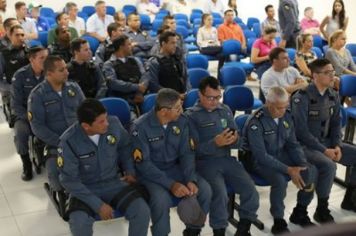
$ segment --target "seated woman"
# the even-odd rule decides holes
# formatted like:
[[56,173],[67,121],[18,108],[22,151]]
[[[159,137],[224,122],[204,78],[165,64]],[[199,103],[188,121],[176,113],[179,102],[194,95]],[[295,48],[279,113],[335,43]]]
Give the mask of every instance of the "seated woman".
[[262,36],[254,42],[251,52],[251,62],[255,64],[256,72],[258,76],[259,79],[261,79],[262,75],[265,71],[271,67],[271,64],[269,60],[269,54],[271,50],[277,46],[275,39],[277,33],[277,29],[273,27],[269,26],[268,26],[264,28]]
[[317,59],[317,57],[315,53],[314,53],[312,49],[313,45],[313,37],[311,34],[307,33],[306,34],[302,34],[298,36],[297,41],[297,51],[295,60],[297,67],[303,77],[308,77],[306,78],[309,82],[311,77],[311,72],[309,68],[308,69],[308,64]]

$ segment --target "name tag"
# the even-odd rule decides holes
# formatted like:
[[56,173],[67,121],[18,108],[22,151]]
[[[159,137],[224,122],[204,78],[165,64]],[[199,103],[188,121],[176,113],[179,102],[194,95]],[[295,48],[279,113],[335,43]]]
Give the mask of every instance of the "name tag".
[[57,100],[53,100],[45,102],[44,106],[45,105],[46,106],[57,103],[59,101]]
[[25,85],[24,88],[33,88],[35,86],[29,85]]
[[309,116],[319,116],[319,111],[309,111]]
[[202,128],[211,127],[209,126],[213,126],[217,123],[213,122],[210,122],[212,123],[206,123],[201,125]]
[[93,156],[96,154],[93,152],[91,152],[86,154],[80,155],[79,154],[79,159],[85,159]]
[[160,140],[164,137],[163,136],[160,136],[156,137],[148,138],[148,141],[151,142],[155,142]]
[[266,135],[270,135],[275,133],[275,131],[273,130],[269,130],[271,131],[265,131],[264,134]]

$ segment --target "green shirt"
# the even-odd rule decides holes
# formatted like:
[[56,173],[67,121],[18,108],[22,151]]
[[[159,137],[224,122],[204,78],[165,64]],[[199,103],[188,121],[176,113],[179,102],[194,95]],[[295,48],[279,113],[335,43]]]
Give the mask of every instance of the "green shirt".
[[[57,36],[55,32],[55,31],[57,27],[56,27],[52,29],[48,32],[48,40],[47,44],[49,45],[57,41]],[[68,29],[70,33],[71,37],[71,42],[74,39],[78,38],[78,34],[75,28],[71,27],[68,27]]]

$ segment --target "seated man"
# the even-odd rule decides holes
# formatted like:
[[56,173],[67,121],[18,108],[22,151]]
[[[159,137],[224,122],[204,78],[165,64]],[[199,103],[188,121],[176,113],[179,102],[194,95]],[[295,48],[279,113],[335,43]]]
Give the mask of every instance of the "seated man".
[[312,7],[306,7],[304,11],[304,18],[301,20],[300,25],[301,29],[304,34],[319,35],[320,35],[320,30],[319,28],[320,24],[317,19],[313,19],[314,15],[314,11]]
[[352,167],[346,180],[348,186],[343,200],[341,206],[344,210],[356,211],[356,205],[354,199],[356,188],[356,173],[355,169],[356,161],[356,149],[354,145],[346,144],[341,141],[340,100],[338,93],[333,88],[336,79],[335,75],[335,71],[331,63],[326,59],[318,59],[309,64],[312,76],[312,82],[304,89],[297,92],[291,99],[291,105],[293,117],[296,127],[296,135],[298,140],[303,146],[306,157],[311,164],[315,165],[318,171],[318,180],[316,188],[316,193],[318,197],[318,203],[314,218],[317,222],[322,223],[333,222],[334,220],[328,208],[328,200],[336,172],[336,163]]
[[15,136],[14,140],[17,152],[21,157],[23,168],[23,172],[21,176],[22,180],[27,181],[31,180],[33,176],[32,173],[32,165],[29,154],[29,137],[32,133],[27,116],[27,102],[29,94],[35,86],[44,80],[43,69],[43,64],[48,54],[48,49],[41,47],[30,48],[28,56],[29,56],[30,64],[23,67],[16,71],[12,79],[11,90],[11,109],[15,118],[14,129]]
[[38,38],[38,34],[35,21],[27,16],[28,11],[27,10],[26,3],[22,1],[19,1],[15,3],[15,7],[16,17],[18,21],[21,25],[24,30],[25,35],[25,39],[28,43],[29,40],[37,39]]
[[16,18],[8,18],[3,21],[3,26],[5,31],[5,35],[4,36],[0,38],[0,52],[5,48],[9,46],[11,42],[10,41],[10,30],[12,26],[19,24],[19,23]]
[[117,23],[122,29],[126,29],[127,28],[126,17],[125,13],[121,12],[122,11],[117,11],[114,16],[114,20],[116,24]]
[[[211,189],[207,182],[195,173],[195,165],[194,144],[189,137],[188,121],[182,114],[182,104],[179,93],[171,89],[163,89],[158,92],[156,100],[155,108],[145,114],[135,121],[132,129],[133,145],[133,157],[136,163],[139,179],[146,187],[150,194],[149,204],[151,209],[152,225],[151,229],[153,236],[161,236],[170,234],[170,225],[169,210],[172,205],[172,197],[181,198],[196,195],[200,206],[205,217],[209,210],[211,195]],[[198,236],[205,222],[186,224],[186,228],[183,233],[184,236]]]
[[68,26],[75,28],[79,37],[85,34],[85,23],[84,19],[78,16],[78,7],[76,3],[72,2],[67,2],[65,6],[65,9],[68,15],[69,20],[68,21]]
[[150,51],[154,43],[154,41],[150,36],[148,32],[140,30],[141,25],[140,16],[136,13],[132,13],[128,15],[127,24],[128,24],[128,28],[125,33],[130,39],[132,44],[133,50],[133,55],[137,57],[140,57],[146,59],[150,57]]
[[284,48],[276,47],[270,51],[269,55],[269,59],[272,65],[269,69],[262,74],[261,83],[261,88],[264,96],[267,96],[269,89],[276,86],[285,88],[288,93],[292,94],[299,89],[305,88],[308,84],[302,77],[297,69],[291,66],[290,67],[290,62],[287,51]]
[[59,56],[67,63],[71,60],[72,56],[70,49],[70,43],[71,37],[67,27],[65,26],[58,26],[55,30],[56,37],[56,41],[51,44],[48,47],[50,56],[51,55],[57,55]]
[[162,88],[170,88],[175,90],[183,95],[190,89],[190,84],[188,80],[186,64],[182,62],[182,60],[175,54],[177,46],[177,35],[171,31],[167,31],[159,35],[160,51],[158,55],[149,59],[146,66],[146,71],[143,76],[143,81],[149,81],[149,91],[152,93],[156,93]]
[[268,4],[265,8],[265,12],[267,16],[265,20],[262,22],[261,23],[261,31],[263,32],[266,28],[271,27],[275,28],[277,31],[276,37],[280,37],[281,33],[281,31],[279,23],[275,18],[275,10],[273,6],[274,5]]
[[[143,66],[139,59],[132,56],[132,48],[130,39],[126,35],[122,35],[113,41],[114,53],[108,61],[104,63],[103,70],[104,77],[106,78],[108,85],[109,91],[108,95],[111,96],[120,97],[128,101],[128,102],[133,108],[143,102],[143,95],[146,91],[148,82],[144,82],[141,78],[144,70]],[[134,111],[137,109],[133,109]]]
[[239,221],[237,228],[236,236],[250,236],[250,230],[251,222],[257,219],[256,213],[259,205],[259,197],[253,182],[241,164],[231,154],[231,148],[237,148],[238,135],[236,129],[237,129],[231,110],[225,105],[220,103],[221,95],[221,88],[217,79],[213,77],[207,77],[201,81],[199,88],[199,102],[193,107],[188,109],[186,114],[190,122],[190,131],[193,138],[192,142],[196,148],[197,167],[198,173],[202,175],[208,182],[212,189],[213,193],[209,216],[210,224],[214,231],[214,236],[224,236],[226,227],[228,226],[228,198],[226,184],[230,185],[234,193],[240,194]]
[[112,42],[121,35],[123,34],[123,28],[116,23],[110,23],[107,28],[108,37],[105,40],[105,41],[100,44],[95,53],[95,63],[101,67],[103,66],[104,62],[105,62],[110,59],[111,55],[115,52]]
[[[67,128],[73,124],[77,119],[76,114],[76,110],[79,105],[84,99],[84,95],[79,86],[74,82],[67,82],[68,73],[66,64],[63,59],[57,56],[48,56],[44,63],[44,70],[45,80],[43,81],[31,91],[28,101],[28,119],[30,122],[31,128],[35,136],[46,143],[45,153],[46,163],[45,163],[47,171],[49,183],[48,191],[52,200],[56,201],[64,201],[65,199],[62,187],[59,181],[59,175],[56,163],[58,154],[57,148],[59,143],[59,138]],[[64,204],[60,202],[59,205]]]
[[63,13],[59,13],[56,17],[56,20],[57,26],[49,31],[48,34],[48,39],[47,41],[48,45],[57,42],[58,32],[57,34],[57,29],[60,28],[65,28],[69,31],[70,35],[70,41],[76,38],[78,38],[78,34],[76,29],[72,27],[69,26],[69,17],[66,13],[62,12]]
[[[93,235],[93,224],[95,220],[95,214],[98,214],[102,220],[109,220],[113,218],[115,209],[119,209],[125,216],[129,223],[129,236],[146,236],[150,218],[150,212],[146,202],[142,197],[140,189],[133,185],[136,181],[133,160],[130,156],[130,138],[127,132],[116,117],[108,117],[104,106],[98,101],[94,99],[87,99],[81,103],[77,110],[78,121],[64,132],[60,139],[59,149],[60,151],[57,162],[60,172],[60,180],[65,189],[70,193],[71,197],[68,212],[71,232],[73,236]],[[120,180],[119,172],[124,171],[124,175]]]
[[35,22],[36,28],[38,32],[48,31],[50,30],[50,26],[47,20],[42,16],[40,16],[40,9],[42,6],[42,5],[35,3],[30,3],[28,9],[29,12],[31,16],[31,19]]
[[271,184],[270,199],[270,211],[274,219],[274,224],[271,230],[273,234],[279,234],[285,232],[289,232],[286,221],[284,219],[284,199],[286,195],[288,183],[287,175],[298,188],[297,203],[290,218],[290,222],[303,226],[307,226],[314,225],[308,216],[307,207],[313,199],[313,193],[316,180],[316,168],[308,163],[305,157],[301,145],[297,142],[292,118],[290,113],[286,111],[289,104],[289,94],[283,87],[272,87],[269,91],[266,100],[266,104],[251,115],[245,125],[243,132],[248,148],[252,154],[246,161],[252,163],[251,170],[264,178]]
[[89,44],[86,40],[81,38],[77,38],[71,42],[71,51],[74,56],[71,61],[67,64],[68,72],[68,80],[77,82],[81,88],[86,98],[102,98],[106,96],[107,88],[105,80],[99,66],[95,65],[92,60],[92,53]]

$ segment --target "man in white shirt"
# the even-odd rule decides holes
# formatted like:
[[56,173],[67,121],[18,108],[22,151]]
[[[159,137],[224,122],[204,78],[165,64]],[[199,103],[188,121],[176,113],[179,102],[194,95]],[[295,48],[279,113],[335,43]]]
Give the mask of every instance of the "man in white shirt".
[[26,17],[27,12],[27,8],[25,2],[20,1],[15,3],[15,7],[16,15],[17,20],[19,21],[25,32],[25,39],[28,40],[37,39],[38,37],[38,33],[36,28],[36,24],[34,20],[28,17]]
[[102,42],[106,39],[107,35],[107,30],[106,32],[107,27],[110,23],[114,22],[114,20],[112,16],[106,14],[106,6],[105,1],[100,0],[95,3],[96,13],[89,17],[86,24],[87,28],[87,33],[91,36],[96,38],[101,42]]
[[262,75],[261,82],[261,88],[264,95],[266,97],[268,92],[271,87],[284,87],[289,94],[293,94],[297,90],[305,88],[308,84],[302,77],[297,69],[291,66],[290,67],[290,63],[287,51],[284,49],[279,47],[275,47],[277,48],[272,49],[269,55],[269,58],[272,64],[272,66]]
[[171,12],[173,15],[176,14],[186,14],[184,15],[190,16],[190,15],[192,11],[192,7],[189,1],[183,0],[175,0],[172,4]]
[[221,17],[222,16],[224,15],[225,7],[221,0],[208,0],[206,3],[204,11],[205,13],[209,13],[210,14],[214,12],[215,13],[220,13]]
[[75,28],[77,32],[79,37],[83,35],[85,32],[85,23],[83,18],[77,16],[78,10],[77,4],[73,2],[68,2],[65,8],[67,13],[69,17],[69,26]]

